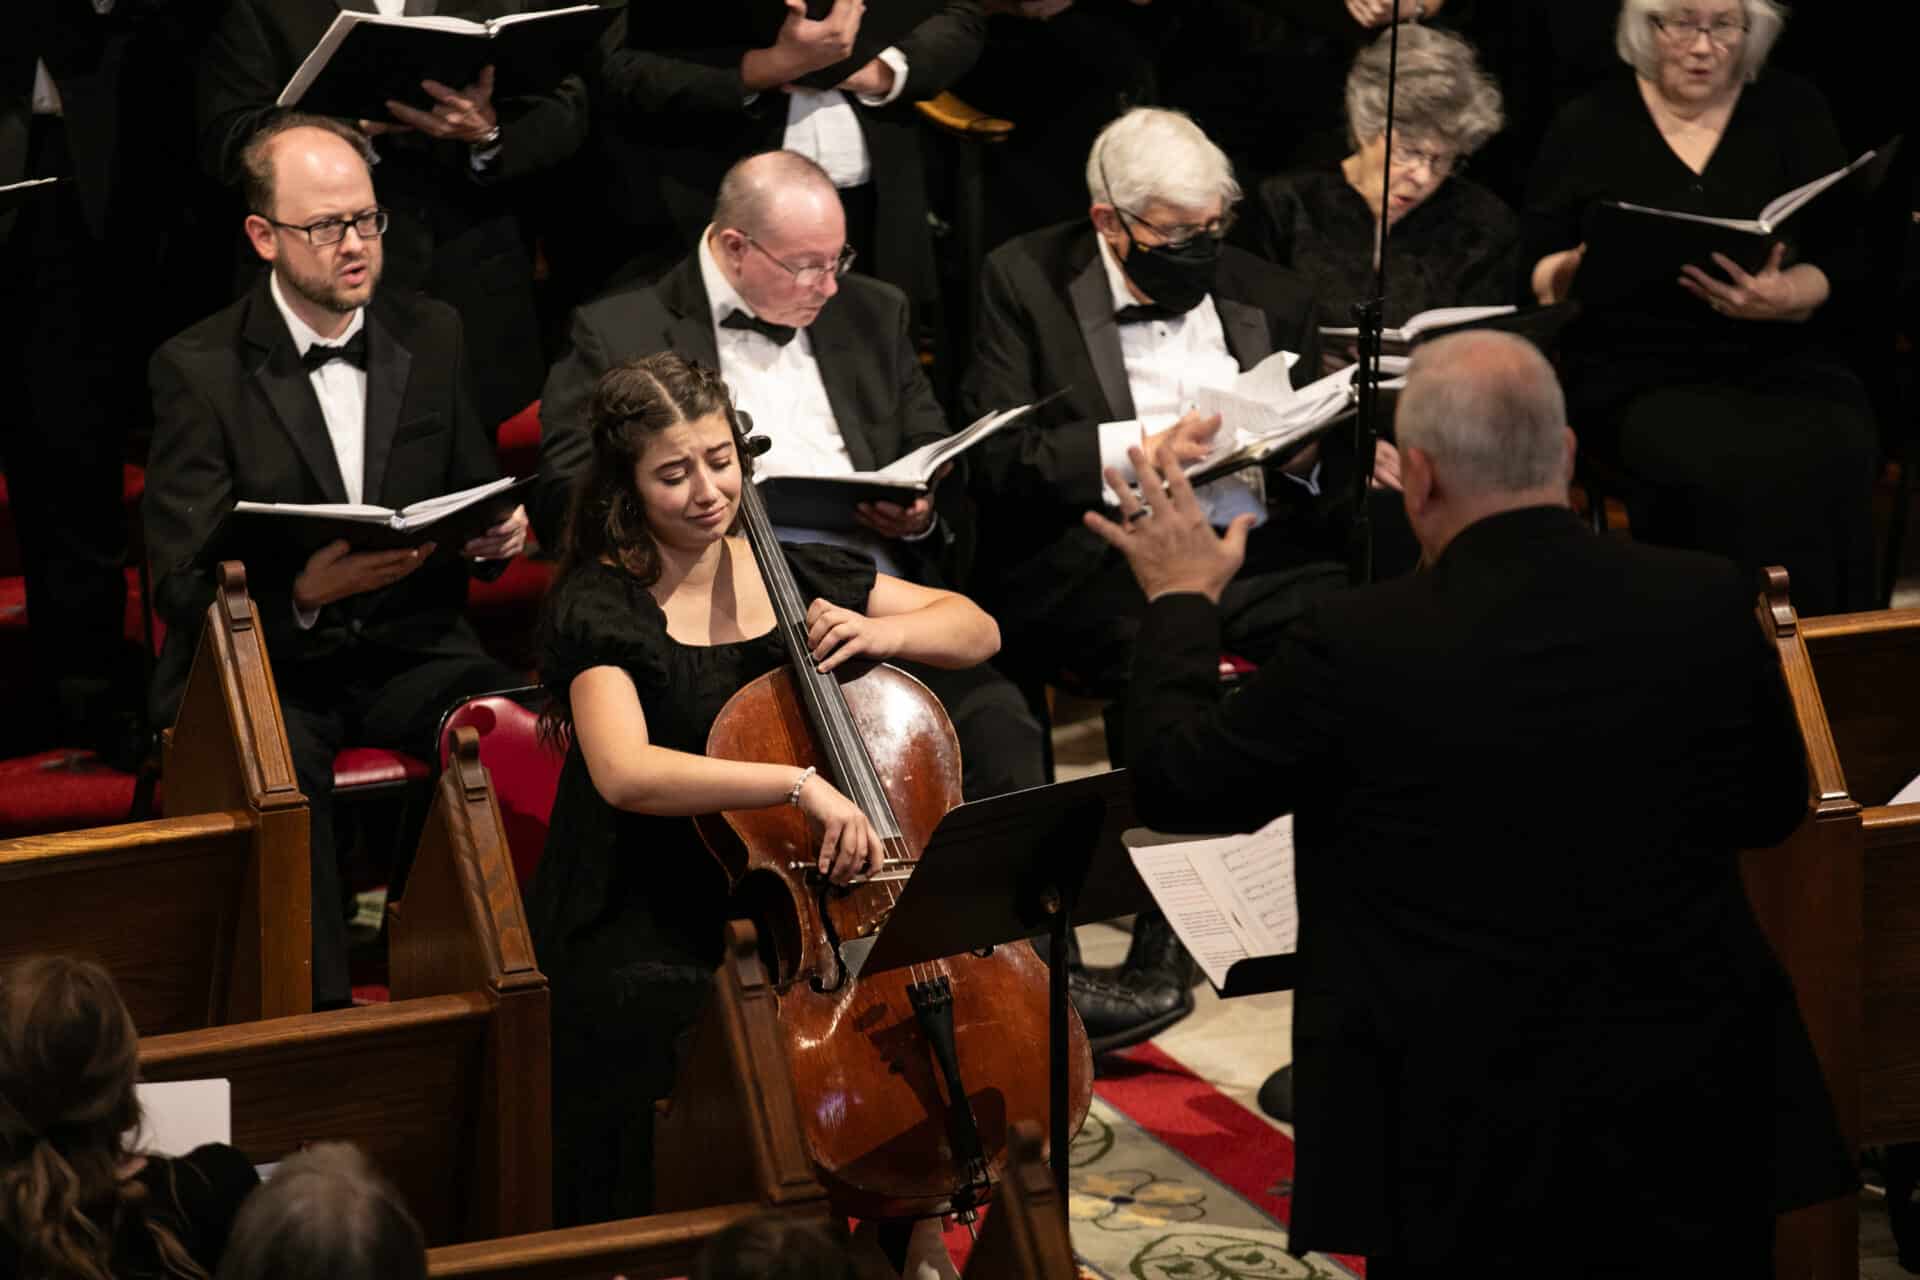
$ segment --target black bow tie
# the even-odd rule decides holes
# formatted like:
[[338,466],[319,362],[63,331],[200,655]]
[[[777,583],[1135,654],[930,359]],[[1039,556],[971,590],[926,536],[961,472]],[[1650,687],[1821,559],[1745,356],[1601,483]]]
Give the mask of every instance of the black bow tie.
[[721,320],[721,327],[738,330],[748,330],[759,333],[777,345],[784,346],[791,342],[798,330],[793,326],[775,324],[734,308]]
[[1133,304],[1120,308],[1115,314],[1116,323],[1120,325],[1149,322],[1155,320],[1170,320],[1182,314],[1159,304]]
[[341,345],[313,344],[301,355],[302,368],[310,374],[333,360],[343,360],[364,371],[367,366],[367,347],[366,332],[364,327]]

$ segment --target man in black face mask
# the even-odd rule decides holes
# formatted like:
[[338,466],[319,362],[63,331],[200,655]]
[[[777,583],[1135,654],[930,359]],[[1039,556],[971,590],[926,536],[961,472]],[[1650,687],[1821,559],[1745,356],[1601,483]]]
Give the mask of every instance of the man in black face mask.
[[[1238,373],[1280,350],[1299,354],[1293,381],[1305,382],[1318,365],[1314,298],[1294,274],[1222,243],[1241,192],[1224,154],[1184,114],[1137,108],[1110,124],[1095,142],[1086,165],[1091,217],[1017,237],[993,253],[985,264],[974,357],[961,391],[964,417],[1066,391],[1059,399],[983,444],[970,457],[980,528],[973,593],[1000,621],[1003,667],[1030,688],[1044,681],[1111,700],[1125,685],[1145,599],[1122,558],[1082,527],[1081,514],[1103,504],[1103,466],[1130,470],[1125,450],[1145,440],[1149,453],[1164,444],[1185,463],[1205,457],[1221,425],[1193,410],[1199,389],[1230,387]],[[1282,629],[1311,601],[1346,584],[1338,542],[1298,534],[1317,506],[1317,459],[1307,455],[1266,480],[1267,523],[1250,538],[1248,563],[1220,601],[1227,651],[1257,663],[1271,651]],[[1161,918],[1141,920],[1127,962],[1118,973],[1073,975],[1073,994],[1097,1051],[1134,1043],[1175,1022],[1192,1008],[1190,962]],[[1217,508],[1221,520],[1259,502],[1249,493],[1240,506]]]

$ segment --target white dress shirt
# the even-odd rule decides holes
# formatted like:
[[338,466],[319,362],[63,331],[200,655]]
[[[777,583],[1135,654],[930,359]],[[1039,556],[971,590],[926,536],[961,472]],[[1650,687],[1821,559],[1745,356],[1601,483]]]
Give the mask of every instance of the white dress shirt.
[[[63,107],[57,87],[43,60],[36,59],[34,80],[30,96],[30,113],[34,115],[63,116]],[[111,12],[116,0],[90,0],[96,14],[103,16]]]
[[[765,434],[772,446],[754,462],[757,475],[847,475],[856,471],[826,392],[807,330],[801,327],[784,346],[753,330],[722,327],[722,321],[733,311],[756,314],[721,271],[711,252],[711,225],[701,235],[697,256],[707,296],[722,376],[732,392],[736,406],[751,416],[756,434]],[[795,543],[831,543],[871,555],[880,571],[898,576],[898,567],[879,535],[775,526],[775,532],[782,540]]]
[[[782,148],[807,156],[824,169],[837,188],[846,189],[864,185],[872,179],[871,162],[861,125],[845,92],[836,89],[820,90],[797,87],[791,91]],[[884,106],[896,100],[904,90],[908,72],[907,58],[896,48],[890,47],[877,56],[895,72],[892,87],[884,96],[856,95],[861,103],[870,107]]]

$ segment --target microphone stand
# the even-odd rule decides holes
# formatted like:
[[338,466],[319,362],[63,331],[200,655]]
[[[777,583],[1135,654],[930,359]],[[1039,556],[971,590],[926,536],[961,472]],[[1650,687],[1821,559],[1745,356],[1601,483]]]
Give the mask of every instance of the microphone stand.
[[1380,437],[1378,384],[1383,331],[1391,179],[1392,139],[1397,72],[1399,6],[1397,2],[1389,32],[1389,56],[1380,212],[1374,249],[1374,282],[1372,295],[1354,305],[1353,312],[1358,330],[1357,411],[1353,427],[1354,472],[1352,521],[1349,537],[1349,581],[1354,585],[1365,585],[1373,580],[1373,533],[1370,506],[1376,440]]

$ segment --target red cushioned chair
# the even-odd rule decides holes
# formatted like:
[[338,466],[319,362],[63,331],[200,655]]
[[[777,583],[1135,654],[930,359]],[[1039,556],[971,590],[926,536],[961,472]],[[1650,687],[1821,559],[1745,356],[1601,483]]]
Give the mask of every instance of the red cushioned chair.
[[549,695],[538,685],[474,696],[454,706],[442,720],[438,736],[442,768],[450,755],[453,732],[460,727],[471,727],[479,734],[480,758],[489,773],[518,880],[524,891],[530,884],[544,847],[565,751],[538,739],[538,719]]
[[501,424],[496,433],[496,451],[502,475],[524,476],[532,474],[537,468],[541,431],[539,414],[540,401],[536,400]]

